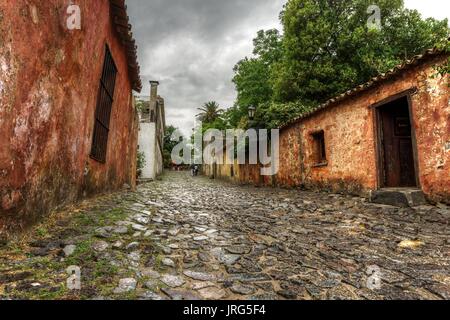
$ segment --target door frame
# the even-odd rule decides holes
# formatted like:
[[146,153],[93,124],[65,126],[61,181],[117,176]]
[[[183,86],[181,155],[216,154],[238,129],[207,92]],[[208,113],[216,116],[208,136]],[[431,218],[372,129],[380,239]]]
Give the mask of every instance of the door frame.
[[413,87],[409,89],[388,97],[370,106],[373,111],[373,115],[375,142],[376,159],[377,181],[377,189],[385,188],[385,159],[382,138],[383,140],[383,129],[381,123],[380,108],[391,102],[404,98],[406,98],[408,105],[409,115],[411,126],[411,137],[413,148],[413,153],[414,167],[416,179],[416,188],[422,189],[420,181],[420,175],[417,146],[416,131],[414,124],[412,102],[411,96],[417,93],[417,87]]

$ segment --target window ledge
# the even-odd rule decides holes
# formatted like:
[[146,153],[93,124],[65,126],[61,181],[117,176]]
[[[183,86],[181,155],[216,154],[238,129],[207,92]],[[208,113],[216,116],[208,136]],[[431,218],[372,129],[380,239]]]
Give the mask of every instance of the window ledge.
[[315,168],[319,168],[328,166],[328,162],[324,162],[322,163],[316,164],[311,167]]
[[93,160],[101,164],[106,164],[106,161],[99,159],[92,155],[88,156]]

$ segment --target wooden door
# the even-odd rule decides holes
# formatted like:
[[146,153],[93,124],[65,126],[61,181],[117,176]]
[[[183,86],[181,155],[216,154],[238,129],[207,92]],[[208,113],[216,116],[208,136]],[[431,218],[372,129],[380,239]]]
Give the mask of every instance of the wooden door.
[[218,172],[218,167],[216,162],[214,162],[213,165],[213,179],[217,179],[218,175],[217,172],[218,174],[217,170]]
[[406,97],[388,104],[380,108],[380,116],[382,132],[382,142],[384,166],[384,187],[417,187],[414,159],[412,136],[411,125],[408,102]]

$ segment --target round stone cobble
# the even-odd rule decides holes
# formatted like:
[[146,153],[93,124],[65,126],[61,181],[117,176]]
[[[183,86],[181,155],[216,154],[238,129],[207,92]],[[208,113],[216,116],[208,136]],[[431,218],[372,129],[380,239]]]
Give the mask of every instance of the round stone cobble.
[[[66,255],[70,258],[80,255],[97,259],[89,265],[96,271],[93,283],[110,283],[114,272],[113,291],[109,297],[85,279],[83,285],[92,289],[88,294],[92,297],[148,299],[244,299],[249,300],[272,299],[450,299],[450,254],[448,225],[449,221],[448,206],[424,206],[416,208],[400,208],[371,204],[364,199],[356,197],[294,190],[241,186],[202,177],[192,177],[186,172],[167,172],[161,180],[141,185],[136,192],[119,193],[93,201],[91,208],[85,204],[82,210],[94,218],[100,212],[123,212],[124,216],[106,226],[90,224],[91,246],[83,246],[73,238],[64,240],[74,246],[65,248]],[[53,254],[53,248],[46,243],[36,243],[30,250],[32,260]],[[9,271],[0,277],[8,290],[8,283],[23,280],[14,278],[16,264],[0,258],[0,262],[7,266]],[[92,250],[94,254],[90,255],[84,250]],[[80,258],[80,263],[91,263]],[[55,280],[62,268],[58,267]],[[62,239],[55,234],[53,239]]]

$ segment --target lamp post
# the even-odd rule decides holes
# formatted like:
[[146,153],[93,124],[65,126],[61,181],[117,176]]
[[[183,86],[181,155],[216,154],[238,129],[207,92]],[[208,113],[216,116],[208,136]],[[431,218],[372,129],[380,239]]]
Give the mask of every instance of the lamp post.
[[[258,129],[256,125],[255,117],[256,113],[256,107],[252,105],[248,107],[248,115],[249,119],[248,128],[250,130],[256,130],[256,144],[258,144],[258,136],[259,134]],[[250,140],[251,144],[253,142],[255,142]]]
[[[256,141],[251,141],[250,139],[250,143],[256,143],[257,160],[258,158],[259,160],[259,129],[255,120],[256,113],[256,109],[257,110],[255,106],[252,105],[248,107],[249,127],[249,129],[254,130],[256,130]],[[261,166],[258,160],[256,165],[258,169],[258,180],[253,182],[259,187],[262,183],[262,178],[259,172]],[[250,172],[248,172],[248,176],[250,176]]]
[[252,122],[254,120],[256,112],[256,107],[254,106],[249,106],[248,109],[249,118]]

